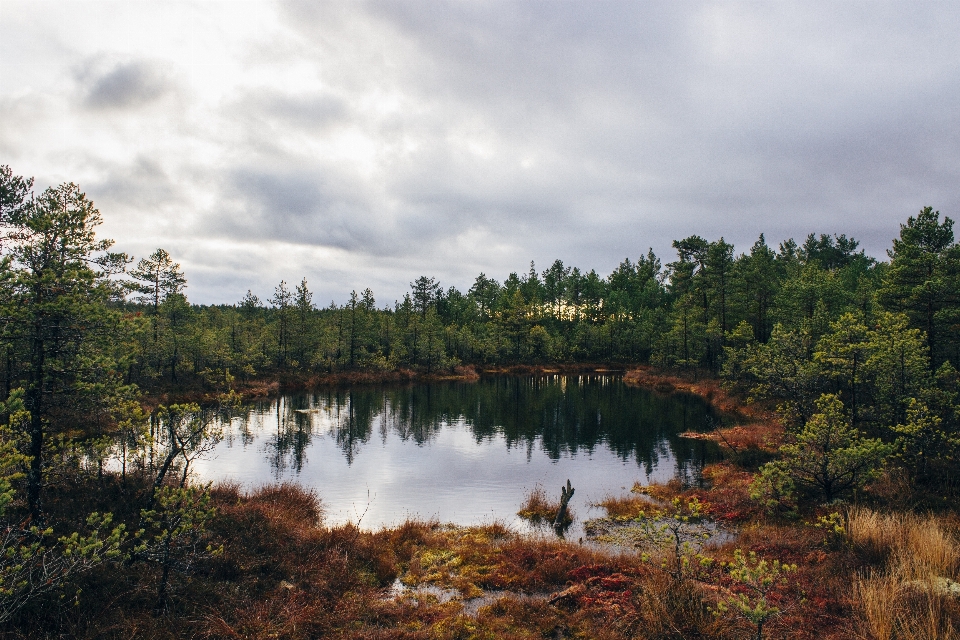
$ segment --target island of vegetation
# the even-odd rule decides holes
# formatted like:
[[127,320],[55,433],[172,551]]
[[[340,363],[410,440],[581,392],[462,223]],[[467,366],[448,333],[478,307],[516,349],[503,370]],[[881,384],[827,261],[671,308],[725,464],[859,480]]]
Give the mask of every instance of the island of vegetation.
[[[9,638],[873,638],[949,638],[960,630],[960,522],[955,504],[960,490],[960,254],[950,219],[928,207],[903,222],[884,262],[866,256],[852,237],[814,234],[771,247],[763,236],[741,254],[728,242],[694,236],[674,242],[677,258],[665,266],[651,251],[603,276],[554,262],[548,269],[496,280],[481,273],[465,293],[421,276],[402,300],[380,307],[369,289],[351,294],[346,305],[317,306],[305,279],[295,286],[280,282],[267,302],[249,293],[234,306],[189,304],[185,273],[163,248],[141,259],[110,251],[112,243],[95,236],[101,214],[75,183],[34,191],[33,181],[0,166],[0,484],[0,630]],[[298,388],[442,378],[474,379],[485,373],[602,370],[625,370],[624,380],[665,394],[680,390],[700,394],[729,417],[716,431],[689,436],[717,441],[725,459],[704,469],[702,482],[646,486],[604,500],[607,517],[587,523],[588,541],[521,535],[500,523],[466,528],[418,520],[374,531],[324,523],[322,496],[291,483],[252,489],[194,482],[190,465],[216,443],[209,412],[236,413],[248,399]],[[550,522],[552,489],[533,495],[528,509]]]

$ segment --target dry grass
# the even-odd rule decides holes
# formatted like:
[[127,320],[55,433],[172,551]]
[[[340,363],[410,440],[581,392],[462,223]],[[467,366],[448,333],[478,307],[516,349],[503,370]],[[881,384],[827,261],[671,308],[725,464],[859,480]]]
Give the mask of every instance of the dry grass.
[[955,637],[960,608],[950,588],[957,576],[959,549],[954,535],[944,527],[940,519],[931,514],[921,515],[910,513],[880,513],[864,508],[852,508],[848,515],[847,532],[855,548],[875,568],[860,575],[855,584],[855,604],[862,634],[876,640],[898,638],[913,640]]
[[893,576],[881,574],[861,576],[855,583],[855,598],[858,604],[862,618],[861,625],[867,637],[877,640],[893,640],[895,631],[897,614],[891,603],[899,601],[902,586],[901,581]]
[[855,582],[855,600],[860,630],[863,636],[872,640],[933,640],[956,637],[957,604],[953,597],[940,592],[940,582],[931,579],[909,580],[897,573],[897,567],[890,571],[863,575]]
[[958,546],[954,536],[943,528],[939,519],[931,514],[921,515],[910,513],[881,513],[864,508],[852,508],[848,514],[847,530],[851,541],[865,556],[868,561],[875,563],[882,562],[893,568],[906,579],[922,579],[932,576],[954,577],[958,566]]
[[677,581],[662,573],[655,573],[643,580],[643,588],[635,598],[633,610],[626,611],[619,624],[631,637],[648,638],[685,638],[689,637],[730,638],[739,637],[734,632],[738,621],[726,616],[715,617],[710,611],[712,600],[700,585],[691,580]]
[[[553,501],[548,497],[542,485],[538,483],[527,495],[526,499],[517,514],[521,517],[528,520],[534,524],[552,524],[560,508],[559,500]],[[568,506],[564,524],[568,525],[573,521],[574,513]]]
[[463,528],[447,526],[438,527],[413,553],[400,580],[410,586],[429,585],[456,590],[465,597],[474,597],[485,591],[508,591],[518,593],[549,593],[563,587],[570,577],[570,573],[579,567],[609,560],[603,554],[581,546],[550,539],[529,539],[503,528],[499,525]]
[[634,494],[625,496],[608,496],[594,506],[604,507],[609,517],[617,519],[630,519],[638,517],[640,512],[645,510],[649,510],[652,505],[651,501],[646,497]]

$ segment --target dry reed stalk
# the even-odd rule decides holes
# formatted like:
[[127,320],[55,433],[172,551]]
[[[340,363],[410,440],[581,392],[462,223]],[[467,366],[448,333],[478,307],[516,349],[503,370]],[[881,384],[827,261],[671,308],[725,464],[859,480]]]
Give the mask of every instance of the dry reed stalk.
[[859,577],[855,584],[855,597],[860,610],[861,624],[868,637],[874,640],[893,640],[895,631],[897,614],[896,602],[897,604],[901,587],[901,581],[895,576],[879,574],[873,574]]
[[606,511],[608,516],[614,518],[636,518],[640,512],[650,508],[652,502],[645,497],[633,494],[629,496],[608,496],[593,506],[603,507]]
[[923,518],[914,517],[906,532],[906,540],[899,554],[896,554],[897,559],[904,567],[909,566],[915,578],[925,578],[931,576],[953,577],[957,564],[957,551],[954,539],[943,530],[935,517],[928,515]]
[[875,558],[897,566],[906,579],[920,579],[930,575],[952,577],[957,567],[957,554],[956,541],[942,527],[936,517],[930,514],[922,516],[908,513],[881,514],[865,508],[851,508],[848,518],[848,534],[854,544]]
[[921,602],[911,607],[909,612],[902,612],[898,617],[898,638],[905,640],[941,640],[957,637],[948,614],[944,609],[942,598],[928,592],[921,600]]
[[907,520],[912,517],[908,514],[882,514],[865,508],[853,507],[848,513],[847,532],[852,542],[869,556],[873,561],[886,561],[895,550],[904,546],[906,540]]
[[[531,521],[535,524],[546,523],[552,523],[559,511],[561,506],[560,501],[551,501],[547,495],[542,485],[537,483],[527,496],[526,500],[517,514],[521,517]],[[567,509],[564,520],[568,522],[573,520],[573,510]]]

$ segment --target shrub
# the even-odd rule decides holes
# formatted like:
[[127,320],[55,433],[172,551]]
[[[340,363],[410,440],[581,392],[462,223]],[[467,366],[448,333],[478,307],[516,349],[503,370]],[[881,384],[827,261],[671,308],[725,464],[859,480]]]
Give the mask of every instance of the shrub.
[[827,503],[848,491],[861,486],[876,476],[887,458],[895,448],[878,440],[866,438],[850,424],[841,401],[835,394],[823,394],[817,402],[818,413],[812,416],[797,436],[795,443],[781,447],[784,467],[796,482],[820,492]]
[[774,462],[763,465],[750,487],[750,498],[760,503],[767,513],[773,514],[796,515],[795,485],[793,479],[784,464],[779,462]]
[[[713,561],[700,553],[705,542],[711,537],[711,532],[703,526],[705,507],[695,497],[684,502],[677,496],[665,507],[652,509],[648,512],[641,511],[636,520],[640,525],[641,540],[657,549],[660,556],[660,567],[677,581],[681,581],[689,576],[699,566],[707,566]],[[653,558],[645,552],[641,555],[646,562]]]

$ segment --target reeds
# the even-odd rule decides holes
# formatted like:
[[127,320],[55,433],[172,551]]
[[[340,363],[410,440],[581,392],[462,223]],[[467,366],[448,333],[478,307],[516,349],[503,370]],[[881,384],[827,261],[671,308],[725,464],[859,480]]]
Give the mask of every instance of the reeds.
[[861,625],[867,636],[876,640],[893,640],[897,616],[895,608],[891,604],[899,601],[902,588],[901,580],[895,576],[880,573],[861,576],[855,583],[855,596],[861,617]]
[[647,497],[635,494],[624,496],[616,496],[612,495],[606,497],[595,505],[605,509],[609,517],[616,519],[632,519],[638,517],[641,512],[645,510],[649,510],[652,505],[651,500]]

